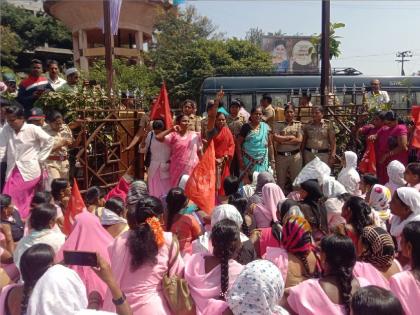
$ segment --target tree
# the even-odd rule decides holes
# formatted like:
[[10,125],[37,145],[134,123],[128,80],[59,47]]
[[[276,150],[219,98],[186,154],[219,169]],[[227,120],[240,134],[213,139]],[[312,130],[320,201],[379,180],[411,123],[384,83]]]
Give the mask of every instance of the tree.
[[[137,90],[137,97],[143,94],[144,100],[150,100],[159,93],[160,86],[156,84],[156,73],[143,64],[133,65],[129,65],[124,59],[115,59],[113,62],[113,68],[115,73],[114,78],[114,86],[118,89],[114,92],[124,92],[127,90],[132,92]],[[97,61],[91,68],[88,75],[89,79],[95,80],[103,86],[106,86],[107,74],[106,76],[105,64],[104,60]]]
[[[330,23],[330,34],[329,38],[330,48],[330,61],[333,57],[338,58],[341,54],[341,52],[340,47],[341,43],[338,39],[343,38],[341,37],[336,35],[336,30],[345,27],[345,23]],[[321,34],[318,34],[311,37],[311,42],[314,46],[314,50],[311,46],[309,52],[312,56],[312,58],[317,58],[317,56],[320,52]]]
[[247,31],[245,39],[252,43],[258,47],[261,47],[264,34],[262,29],[259,29],[258,27],[256,28],[251,28]]
[[70,31],[59,21],[48,15],[44,12],[39,12],[34,15],[29,11],[15,6],[3,1],[0,6],[1,14],[1,25],[9,27],[10,29],[20,37],[22,44],[21,50],[32,50],[38,46],[42,46],[46,43],[59,48],[72,48],[72,39]]
[[21,40],[17,34],[10,30],[10,28],[6,26],[0,26],[0,30],[1,36],[0,35],[1,44],[0,42],[1,56],[1,61],[3,66],[12,67],[16,65],[16,61],[17,55],[21,50],[22,44]]
[[198,100],[200,87],[204,78],[217,74],[228,75],[272,71],[272,64],[269,54],[263,51],[258,47],[246,40],[232,39],[226,40],[220,39],[220,34],[215,33],[216,28],[207,18],[199,16],[193,8],[189,7],[184,11],[176,12],[171,11],[163,12],[157,20],[156,29],[156,48],[150,53],[151,61],[160,81],[166,80],[168,91],[171,97],[171,103],[176,104],[186,98],[192,98]]

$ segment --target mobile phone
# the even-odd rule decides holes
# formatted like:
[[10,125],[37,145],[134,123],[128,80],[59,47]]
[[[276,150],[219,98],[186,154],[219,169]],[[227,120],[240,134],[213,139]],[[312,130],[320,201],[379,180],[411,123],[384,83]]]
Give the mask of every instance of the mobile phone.
[[95,252],[73,251],[63,251],[64,260],[64,264],[68,265],[89,266],[95,267],[98,266],[97,257],[96,253]]
[[89,80],[89,85],[92,86],[96,86],[97,85],[97,81],[95,80]]

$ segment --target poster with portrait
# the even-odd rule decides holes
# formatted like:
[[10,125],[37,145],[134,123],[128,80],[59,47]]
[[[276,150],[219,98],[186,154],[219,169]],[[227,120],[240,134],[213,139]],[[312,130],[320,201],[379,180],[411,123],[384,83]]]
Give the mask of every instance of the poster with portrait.
[[311,36],[263,36],[262,49],[271,54],[275,72],[284,73],[309,73],[318,71],[319,57],[313,53],[316,50],[310,40]]

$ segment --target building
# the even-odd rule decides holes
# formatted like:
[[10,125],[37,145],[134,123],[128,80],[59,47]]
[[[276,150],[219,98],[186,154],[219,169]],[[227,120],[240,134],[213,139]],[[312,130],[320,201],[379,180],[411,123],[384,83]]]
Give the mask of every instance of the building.
[[33,14],[35,14],[39,11],[43,11],[43,1],[41,0],[9,0],[5,1],[7,2],[16,6],[16,7],[20,7],[25,9],[26,10],[33,12]]
[[[104,38],[102,30],[103,16],[103,1],[79,1],[57,0],[44,0],[44,9],[47,13],[63,22],[70,30],[73,36],[73,50],[74,64],[83,70],[88,71],[89,66],[94,60],[105,56]],[[127,58],[133,62],[141,62],[141,53],[152,40],[152,35],[154,23],[159,9],[167,9],[172,7],[172,1],[158,0],[122,0],[119,22],[118,34],[113,36],[113,52],[114,56]]]

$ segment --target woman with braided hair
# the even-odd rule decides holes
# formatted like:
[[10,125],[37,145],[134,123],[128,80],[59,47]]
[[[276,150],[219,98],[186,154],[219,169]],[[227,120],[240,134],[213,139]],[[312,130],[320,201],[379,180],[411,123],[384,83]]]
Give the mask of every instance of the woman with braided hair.
[[385,289],[389,290],[389,278],[402,270],[401,266],[395,258],[395,249],[393,240],[390,234],[385,230],[379,227],[372,226],[368,226],[364,228],[359,240],[358,250],[359,260],[355,265],[353,274],[367,279],[372,285],[376,285]]
[[353,276],[353,269],[356,262],[356,251],[351,239],[345,236],[335,234],[327,236],[320,241],[321,252],[320,256],[323,273],[321,279],[309,279],[290,289],[287,301],[289,308],[295,313],[300,315],[319,314],[350,314],[350,304],[352,295],[359,288],[369,285],[368,281],[363,278],[357,278]]
[[268,247],[265,258],[271,261],[279,268],[286,283],[286,288],[294,286],[307,279],[320,277],[321,269],[319,259],[315,250],[315,245],[312,239],[312,232],[311,227],[305,218],[292,215],[285,220],[282,231],[282,248]]
[[351,238],[354,244],[354,246],[358,246],[359,238],[362,233],[364,228],[367,226],[373,225],[373,221],[371,217],[371,209],[369,205],[361,198],[356,196],[352,196],[345,202],[342,211],[342,217],[346,220],[346,224],[342,224],[337,227],[338,232]]
[[[189,285],[190,291],[196,305],[197,315],[214,314],[213,308],[214,304],[219,304],[220,300],[225,300],[226,295],[228,290],[232,285],[244,267],[234,260],[238,254],[241,245],[240,236],[240,231],[237,223],[229,219],[223,219],[213,226],[211,234],[211,241],[213,248],[213,254],[207,253],[200,253],[192,255],[190,259],[186,262],[185,271],[185,278]],[[213,312],[208,311],[211,307]]]
[[[163,294],[162,283],[163,277],[168,274],[182,276],[184,265],[183,261],[179,253],[178,242],[174,241],[172,234],[163,231],[161,220],[163,213],[163,207],[161,201],[155,197],[149,196],[138,200],[135,211],[129,211],[127,216],[128,224],[130,229],[119,237],[115,239],[109,250],[112,271],[119,285],[126,296],[128,302],[131,306],[134,315],[169,315],[171,312]],[[106,294],[104,305],[105,310],[115,312],[115,307],[112,303],[109,289]]]
[[53,248],[46,244],[35,244],[24,252],[20,261],[20,267],[22,279],[24,281],[24,285],[16,284],[12,284],[2,289],[0,300],[0,313],[8,315],[17,315],[26,314],[29,299],[32,291],[39,278],[44,274],[53,263],[55,254]]

